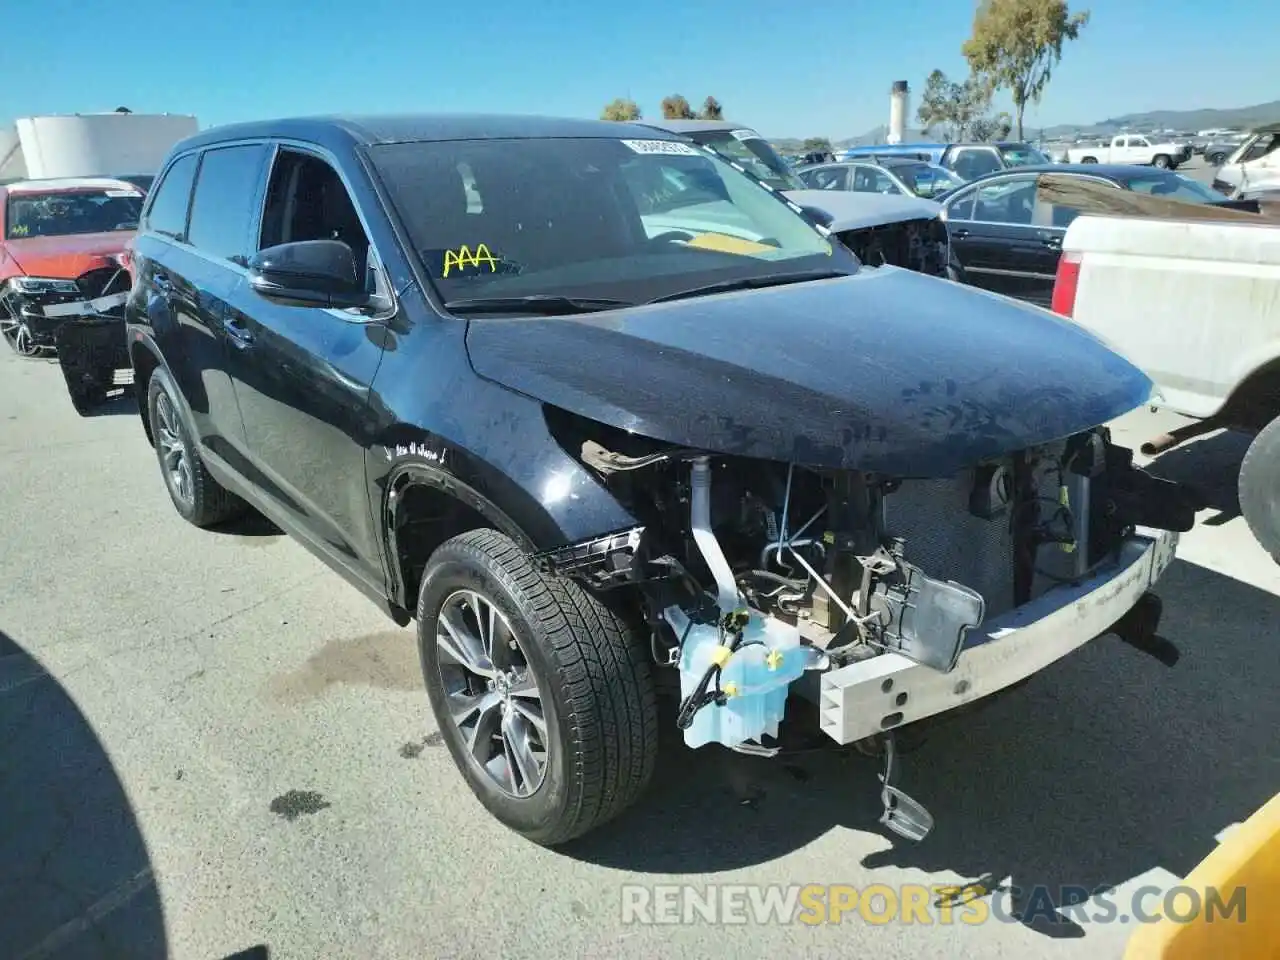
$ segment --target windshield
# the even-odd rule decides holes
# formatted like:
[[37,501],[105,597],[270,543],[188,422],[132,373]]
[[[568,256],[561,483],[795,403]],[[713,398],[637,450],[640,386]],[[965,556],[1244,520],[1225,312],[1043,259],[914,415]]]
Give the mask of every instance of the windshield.
[[1217,202],[1223,199],[1222,195],[1201,183],[1179,174],[1171,172],[1161,173],[1151,172],[1128,178],[1126,182],[1129,189],[1136,192],[1178,200],[1197,202]]
[[922,163],[897,163],[888,165],[887,169],[906,184],[917,196],[931,198],[962,185],[966,182],[943,167],[921,162]]
[[694,140],[709,147],[721,155],[740,164],[751,174],[779,190],[802,190],[804,186],[768,142],[751,129],[696,132],[689,134]]
[[6,212],[6,238],[13,239],[41,236],[59,236],[130,230],[136,230],[143,198],[140,192],[128,190],[94,189],[40,193],[20,193],[9,195]]
[[1012,167],[1030,165],[1043,165],[1051,163],[1050,159],[1038,150],[1026,144],[1006,144],[999,147],[1000,152],[1007,166]]
[[555,139],[471,140],[376,145],[369,152],[424,266],[444,300],[540,296],[602,298],[635,303],[713,283],[820,269],[854,273],[859,263],[844,247],[832,243],[782,198],[704,149],[681,141],[559,138]]

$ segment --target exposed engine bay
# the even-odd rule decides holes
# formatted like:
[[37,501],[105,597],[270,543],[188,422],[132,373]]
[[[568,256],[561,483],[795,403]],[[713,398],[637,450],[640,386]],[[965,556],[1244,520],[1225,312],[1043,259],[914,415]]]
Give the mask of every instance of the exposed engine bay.
[[934,276],[946,276],[950,253],[950,245],[946,224],[938,217],[924,217],[893,222],[870,227],[847,230],[833,234],[842,244],[850,249],[861,262],[869,266],[893,265]]
[[[818,470],[669,447],[594,425],[591,438],[571,435],[581,422],[559,423],[560,438],[642,522],[642,526],[540,555],[547,568],[602,590],[635,587],[644,595],[656,662],[680,671],[681,701],[677,720],[690,747],[716,742],[739,751],[772,754],[790,686],[808,671],[822,672],[892,652],[943,674],[954,670],[970,633],[987,619],[1028,603],[1056,585],[1078,581],[1109,562],[1136,526],[1175,531],[1191,530],[1198,504],[1185,487],[1153,477],[1132,465],[1132,451],[1112,444],[1105,427],[1084,432],[1057,443],[1013,453],[942,479],[905,479],[851,471]],[[899,832],[917,838],[927,832],[928,813],[896,790],[891,799],[885,770],[886,817],[897,816]],[[893,765],[891,729],[886,763]]]

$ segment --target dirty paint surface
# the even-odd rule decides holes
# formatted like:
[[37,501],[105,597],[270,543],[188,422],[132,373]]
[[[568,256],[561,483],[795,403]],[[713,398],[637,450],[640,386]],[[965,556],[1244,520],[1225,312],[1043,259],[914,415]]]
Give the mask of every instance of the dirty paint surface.
[[887,267],[850,277],[671,302],[632,310],[577,317],[482,321],[471,324],[466,344],[479,374],[571,412],[656,439],[728,454],[915,477],[949,475],[984,458],[1070,435],[1134,409],[1150,397],[1151,384],[1142,372],[1070,322],[1042,310],[921,274]]

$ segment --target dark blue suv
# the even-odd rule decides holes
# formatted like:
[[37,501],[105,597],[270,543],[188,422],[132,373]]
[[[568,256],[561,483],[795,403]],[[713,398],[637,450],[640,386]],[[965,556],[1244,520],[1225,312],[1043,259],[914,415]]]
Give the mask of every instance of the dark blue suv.
[[[822,710],[818,728],[839,742],[892,740],[893,731],[1017,679],[1011,666],[966,680],[964,696],[925,696],[928,677],[955,667],[968,628],[1044,596],[1037,571],[1065,562],[1084,580],[1058,604],[1091,603],[1069,622],[1100,630],[1131,607],[1154,575],[1153,542],[1134,537],[1134,522],[1179,527],[1187,517],[1178,489],[1137,472],[1097,426],[1148,401],[1150,381],[1092,337],[1057,317],[907,269],[864,266],[784,197],[686,138],[634,124],[510,117],[446,116],[284,120],[210,129],[176,145],[151,190],[135,244],[126,333],[143,424],[176,511],[193,524],[211,527],[252,506],[330,565],[403,626],[415,620],[424,681],[441,733],[470,788],[500,821],[542,844],[561,843],[614,816],[640,794],[656,765],[660,693],[687,741],[771,753],[791,682],[810,669],[846,693],[899,678],[894,706],[853,694]],[[1068,462],[1091,484],[1094,514],[1061,506]],[[1052,536],[1078,538],[1073,554],[1046,545],[1052,520]]]

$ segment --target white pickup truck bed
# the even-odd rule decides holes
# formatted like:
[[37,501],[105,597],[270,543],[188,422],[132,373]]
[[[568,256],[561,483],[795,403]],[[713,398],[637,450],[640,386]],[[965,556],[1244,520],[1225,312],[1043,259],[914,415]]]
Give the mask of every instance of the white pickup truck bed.
[[1280,561],[1280,221],[1241,219],[1238,213],[1233,220],[1187,220],[1095,215],[1077,217],[1065,234],[1053,308],[1086,328],[1142,369],[1156,383],[1155,405],[1199,420],[1143,450],[1155,453],[1218,426],[1258,432],[1241,466],[1238,484],[1242,513],[1258,541]]

